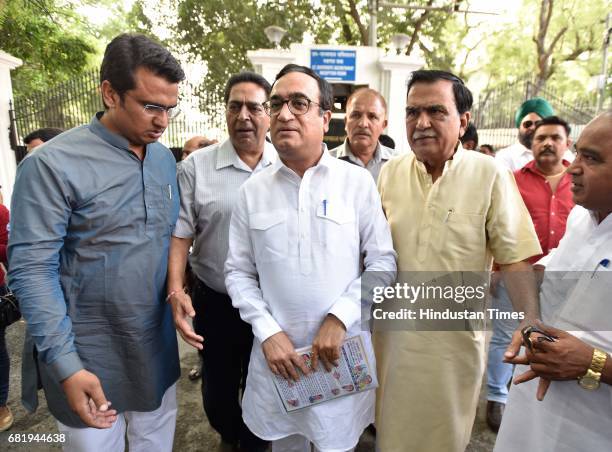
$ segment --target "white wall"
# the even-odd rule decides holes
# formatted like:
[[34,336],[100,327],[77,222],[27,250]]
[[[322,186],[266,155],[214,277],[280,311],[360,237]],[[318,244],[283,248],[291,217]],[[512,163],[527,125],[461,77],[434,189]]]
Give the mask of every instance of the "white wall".
[[[310,67],[310,50],[317,49],[352,50],[356,51],[356,66],[355,81],[346,83],[361,85],[366,85],[380,92],[386,100],[388,105],[388,126],[386,132],[396,141],[396,149],[399,153],[409,150],[406,136],[404,115],[407,81],[411,72],[422,67],[425,62],[419,58],[387,54],[381,48],[362,46],[320,45],[292,44],[289,50],[281,49],[276,50],[264,49],[248,52],[248,56],[257,72],[261,74],[272,83],[276,74],[286,63],[294,63]],[[334,81],[333,83],[343,83]]]
[[10,148],[9,133],[10,122],[9,115],[9,100],[12,100],[12,87],[10,75],[10,70],[22,65],[22,61],[0,50],[0,185],[2,185],[2,193],[5,205],[9,206],[12,194],[15,176],[16,167],[15,152]]

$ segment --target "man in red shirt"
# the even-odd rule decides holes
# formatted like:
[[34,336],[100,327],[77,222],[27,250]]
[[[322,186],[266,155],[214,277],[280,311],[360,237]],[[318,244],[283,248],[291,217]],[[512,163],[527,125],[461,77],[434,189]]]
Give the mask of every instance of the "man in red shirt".
[[[5,332],[5,327],[0,325],[0,432],[7,430],[13,425],[13,417],[10,409],[7,404],[8,397],[9,383],[10,361],[6,345]],[[2,194],[0,192],[0,263],[5,266],[7,263],[7,252],[9,212],[3,204]],[[5,275],[2,267],[0,267],[0,295],[4,295],[7,290],[5,283]]]
[[535,263],[552,249],[556,248],[565,231],[567,217],[574,204],[571,191],[571,176],[565,172],[570,163],[562,157],[572,143],[569,137],[570,128],[566,121],[552,115],[537,122],[532,145],[534,160],[528,163],[514,174],[519,190],[532,218],[543,252],[542,256],[534,256],[530,261]]
[[[571,191],[571,176],[565,172],[570,163],[562,158],[572,142],[569,136],[571,129],[567,122],[555,116],[549,116],[537,122],[531,147],[534,159],[514,173],[517,185],[534,224],[543,253],[542,255],[532,257],[529,261],[534,264],[551,250],[556,248],[565,231],[567,217],[574,204]],[[510,342],[512,333],[516,328],[516,321],[493,319],[493,334],[489,348],[487,370],[488,374],[487,415],[487,422],[492,430],[497,431],[500,424],[508,393],[507,385],[512,376],[513,366],[503,362],[504,353]],[[493,298],[493,307],[505,311],[513,311],[504,285],[499,283]]]

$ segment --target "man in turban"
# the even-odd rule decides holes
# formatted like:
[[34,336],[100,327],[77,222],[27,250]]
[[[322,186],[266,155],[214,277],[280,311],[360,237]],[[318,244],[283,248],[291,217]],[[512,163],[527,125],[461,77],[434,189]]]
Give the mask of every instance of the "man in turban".
[[524,102],[518,109],[515,115],[515,123],[518,130],[518,142],[510,146],[500,150],[496,154],[496,158],[506,166],[513,172],[520,169],[527,163],[534,159],[531,149],[531,144],[535,130],[535,123],[543,118],[554,115],[554,111],[551,105],[544,99],[540,97],[534,97]]

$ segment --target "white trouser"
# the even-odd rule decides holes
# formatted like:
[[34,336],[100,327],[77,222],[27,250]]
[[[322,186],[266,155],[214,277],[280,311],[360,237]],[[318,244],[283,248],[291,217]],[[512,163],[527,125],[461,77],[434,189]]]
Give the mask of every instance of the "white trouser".
[[[307,438],[299,434],[295,434],[278,440],[272,441],[272,452],[311,452],[311,445]],[[354,448],[346,450],[332,449],[328,449],[322,450],[315,447],[312,449],[316,452],[353,452]]]
[[177,412],[176,383],[165,391],[160,407],[154,411],[146,412],[127,411],[119,414],[114,424],[109,429],[85,428],[75,428],[67,426],[57,421],[60,433],[64,433],[67,437],[63,447],[64,452],[121,452],[125,450],[125,436],[127,423],[127,436],[130,452],[168,452],[172,451]]

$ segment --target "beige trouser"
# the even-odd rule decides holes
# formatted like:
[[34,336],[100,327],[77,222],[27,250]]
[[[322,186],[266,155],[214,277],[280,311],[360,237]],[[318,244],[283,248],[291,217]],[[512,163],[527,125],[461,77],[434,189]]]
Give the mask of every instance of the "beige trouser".
[[389,332],[378,332],[373,335],[380,384],[377,395],[376,425],[377,431],[377,451],[382,452],[464,452],[470,439],[485,365],[485,332],[413,331],[393,331]]

